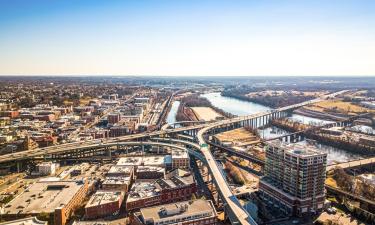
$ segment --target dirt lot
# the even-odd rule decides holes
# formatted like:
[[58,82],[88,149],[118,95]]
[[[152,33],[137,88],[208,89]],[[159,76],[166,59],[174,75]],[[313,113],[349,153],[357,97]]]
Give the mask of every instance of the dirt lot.
[[215,118],[220,117],[223,115],[221,115],[211,108],[209,107],[191,107],[191,108],[198,119],[198,120],[211,121],[217,119]]
[[244,142],[249,142],[258,141],[258,138],[253,134],[243,128],[238,128],[240,129],[236,129],[232,130],[217,134],[216,137],[222,142],[232,142],[236,143],[237,142],[243,143]]
[[338,212],[334,215],[326,213],[328,212],[324,212],[319,216],[318,220],[324,222],[330,221],[337,222],[337,224],[348,225],[365,225],[365,224],[358,221],[354,218],[349,215],[346,215]]

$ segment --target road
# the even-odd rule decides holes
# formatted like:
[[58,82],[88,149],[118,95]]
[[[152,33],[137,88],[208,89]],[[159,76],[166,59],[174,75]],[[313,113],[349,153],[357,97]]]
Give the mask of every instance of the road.
[[[244,225],[257,225],[255,221],[241,205],[236,197],[232,192],[228,184],[225,179],[223,172],[219,167],[211,152],[209,147],[204,137],[209,131],[217,127],[238,123],[244,121],[258,118],[280,112],[290,110],[321,101],[331,97],[333,97],[344,92],[344,91],[334,93],[316,99],[293,105],[265,112],[223,120],[207,124],[202,124],[159,131],[130,135],[121,137],[83,142],[73,143],[42,148],[21,152],[4,155],[0,157],[0,163],[29,158],[39,156],[72,151],[81,148],[94,148],[100,146],[113,145],[117,142],[122,142],[141,138],[162,136],[173,133],[182,133],[183,131],[198,130],[197,137],[200,150],[207,162],[207,164],[215,182],[226,208],[229,210],[229,216],[232,223],[238,223]],[[139,145],[139,142],[133,142]]]

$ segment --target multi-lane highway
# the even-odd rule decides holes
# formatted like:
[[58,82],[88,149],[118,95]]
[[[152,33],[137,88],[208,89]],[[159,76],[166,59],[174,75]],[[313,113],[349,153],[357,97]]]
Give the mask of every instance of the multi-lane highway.
[[[0,163],[19,160],[41,156],[68,152],[84,148],[92,148],[112,145],[117,142],[125,142],[133,140],[164,136],[168,134],[178,133],[182,133],[186,131],[197,131],[196,135],[200,150],[206,162],[215,182],[229,216],[232,223],[247,225],[253,225],[257,224],[254,220],[241,205],[236,197],[232,192],[228,184],[225,179],[225,177],[215,160],[205,139],[205,135],[216,128],[234,124],[240,124],[244,122],[276,114],[282,112],[290,110],[321,101],[325,99],[333,97],[346,91],[341,91],[324,96],[316,99],[293,105],[265,112],[223,120],[211,123],[194,125],[192,126],[161,130],[147,133],[143,133],[102,140],[96,140],[83,142],[71,143],[26,151],[0,156]],[[140,142],[132,142],[132,144],[140,144]],[[142,142],[146,144],[151,142]]]

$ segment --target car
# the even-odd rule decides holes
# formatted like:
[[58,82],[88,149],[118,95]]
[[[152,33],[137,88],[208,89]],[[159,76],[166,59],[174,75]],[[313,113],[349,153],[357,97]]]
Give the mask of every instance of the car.
[[337,210],[335,208],[331,207],[330,207],[326,209],[327,213],[330,214],[336,214]]

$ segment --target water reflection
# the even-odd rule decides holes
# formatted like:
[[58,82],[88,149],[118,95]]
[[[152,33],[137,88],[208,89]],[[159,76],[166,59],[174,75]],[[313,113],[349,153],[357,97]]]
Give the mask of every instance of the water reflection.
[[[221,96],[221,94],[217,92],[213,93],[203,94],[202,96],[207,98],[213,105],[227,112],[231,113],[235,115],[246,115],[266,111],[272,108],[258,104],[229,97]],[[327,153],[327,159],[329,165],[336,162],[342,162],[349,161],[361,158],[359,154],[350,153],[344,150],[321,144],[317,144],[317,147],[322,151]],[[259,134],[266,139],[273,138],[287,134],[289,133],[282,129],[275,127],[270,127],[263,130],[259,130]],[[315,124],[325,124],[333,121],[324,120],[305,116],[294,114],[290,118],[297,120],[306,124],[314,123]]]
[[234,98],[222,96],[219,92],[213,92],[215,93],[211,93],[203,94],[202,96],[207,98],[214,106],[219,108],[225,111],[239,116],[252,114],[266,111],[271,109],[270,107],[264,106],[259,104],[246,101],[240,100]]
[[176,117],[179,105],[180,105],[180,101],[174,101],[172,104],[170,111],[168,114],[168,115],[166,120],[168,124],[176,122]]

